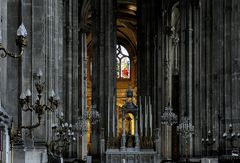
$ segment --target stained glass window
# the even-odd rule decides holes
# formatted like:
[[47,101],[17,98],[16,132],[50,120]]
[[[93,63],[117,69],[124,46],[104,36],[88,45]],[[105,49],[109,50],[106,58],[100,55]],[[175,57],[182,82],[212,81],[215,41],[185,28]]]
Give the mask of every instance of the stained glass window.
[[130,77],[130,60],[129,55],[126,49],[127,48],[125,48],[121,45],[117,45],[116,49],[117,57],[117,78],[129,79]]

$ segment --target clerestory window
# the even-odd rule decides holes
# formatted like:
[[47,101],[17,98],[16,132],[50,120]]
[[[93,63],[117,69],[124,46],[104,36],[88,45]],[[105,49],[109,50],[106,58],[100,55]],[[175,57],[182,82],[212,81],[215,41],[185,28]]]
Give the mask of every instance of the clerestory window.
[[124,46],[118,44],[116,47],[117,59],[117,78],[120,79],[130,79],[130,59],[129,54],[125,47],[122,47]]

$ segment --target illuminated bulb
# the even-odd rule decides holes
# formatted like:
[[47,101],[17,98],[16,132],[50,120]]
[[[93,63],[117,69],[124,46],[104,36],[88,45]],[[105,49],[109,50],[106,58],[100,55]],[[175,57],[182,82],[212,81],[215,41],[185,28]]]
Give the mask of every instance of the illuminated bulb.
[[26,98],[26,97],[25,93],[22,92],[20,96],[20,100],[21,98],[22,100]]
[[55,95],[55,94],[54,90],[51,90],[49,95],[50,97],[54,97]]
[[37,73],[38,78],[39,77],[42,77],[43,75],[43,73],[41,69],[39,69]]
[[66,127],[68,127],[68,123],[66,121],[65,126]]
[[27,97],[30,97],[31,96],[31,92],[30,89],[27,89],[26,94]]
[[17,31],[17,36],[21,36],[26,37],[27,35],[27,31],[23,23],[19,26],[19,27]]

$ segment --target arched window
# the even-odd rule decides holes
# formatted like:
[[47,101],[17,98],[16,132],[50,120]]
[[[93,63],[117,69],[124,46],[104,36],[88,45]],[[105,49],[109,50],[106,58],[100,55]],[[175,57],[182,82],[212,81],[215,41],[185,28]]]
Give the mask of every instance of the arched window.
[[128,79],[130,78],[130,60],[128,51],[123,46],[118,44],[116,47],[117,59],[117,78]]

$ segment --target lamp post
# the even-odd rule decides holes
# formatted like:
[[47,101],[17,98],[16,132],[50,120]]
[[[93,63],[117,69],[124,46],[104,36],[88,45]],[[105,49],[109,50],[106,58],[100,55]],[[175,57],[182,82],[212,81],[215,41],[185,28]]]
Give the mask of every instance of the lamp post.
[[208,155],[208,146],[212,146],[216,141],[216,140],[217,139],[213,138],[213,134],[212,134],[211,130],[208,130],[207,137],[206,138],[202,138],[201,140],[203,145],[205,149],[205,154]]
[[19,50],[20,51],[16,54],[15,54],[11,52],[2,45],[2,34],[0,30],[0,53],[1,51],[3,52],[0,56],[1,58],[5,58],[7,56],[14,58],[18,58],[22,56],[23,55],[24,47],[27,46],[27,38],[26,40],[27,35],[27,31],[25,27],[22,22],[22,24],[19,27],[17,31],[17,35],[16,44],[18,46]]
[[180,135],[185,139],[185,152],[186,162],[188,162],[188,139],[193,133],[194,135],[194,127],[187,116],[184,116],[182,123],[181,123],[177,126],[177,130]]

